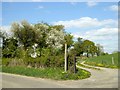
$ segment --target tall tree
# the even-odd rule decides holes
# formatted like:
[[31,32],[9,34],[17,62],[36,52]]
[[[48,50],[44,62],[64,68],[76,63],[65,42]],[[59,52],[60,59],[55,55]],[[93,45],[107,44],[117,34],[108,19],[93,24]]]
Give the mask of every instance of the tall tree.
[[82,54],[83,54],[83,44],[82,46],[83,42],[82,38],[79,37],[77,42],[74,43],[74,48],[76,52],[76,55],[79,56]]
[[93,44],[95,43],[89,40],[85,40],[83,43],[84,52],[88,54],[87,55],[88,58],[90,53],[91,55],[91,50],[95,44]]
[[50,25],[49,25],[46,23],[42,22],[34,25],[34,29],[36,30],[35,33],[36,31],[35,35],[36,33],[36,42],[38,45],[38,51],[40,52],[40,56],[41,56],[42,48],[47,47],[46,38],[47,40],[47,34],[49,33],[50,29]]
[[19,43],[23,45],[25,50],[29,47],[31,47],[33,44],[34,46],[34,44],[36,40],[35,41],[36,37],[34,27],[28,23],[28,22],[24,20],[24,22],[23,20],[20,24],[18,23],[14,23],[12,24],[12,28],[11,28],[13,32],[15,37],[18,39]]
[[42,23],[44,22],[40,23],[34,25],[34,29],[36,30],[36,43],[38,43],[38,46],[41,48],[46,47],[46,43],[47,35],[48,34],[50,30],[50,26],[46,23]]
[[99,44],[96,45],[97,49],[97,56],[100,56],[103,51],[104,53],[103,49],[103,46],[102,46]]
[[90,52],[92,56],[93,57],[97,52],[97,47],[94,45],[93,44],[90,48]]

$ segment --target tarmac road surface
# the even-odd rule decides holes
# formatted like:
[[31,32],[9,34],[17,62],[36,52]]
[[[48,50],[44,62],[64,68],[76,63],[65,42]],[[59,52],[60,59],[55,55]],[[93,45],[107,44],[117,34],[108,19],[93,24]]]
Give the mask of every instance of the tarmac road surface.
[[[85,79],[81,80],[72,80],[60,81],[48,79],[44,79],[40,78],[30,77],[19,75],[12,74],[2,73],[2,88],[118,88],[118,69],[111,69],[105,68],[101,68],[101,70],[96,70],[83,68],[91,72],[91,74],[92,74],[90,78]],[[82,67],[77,66],[78,68],[82,68]]]

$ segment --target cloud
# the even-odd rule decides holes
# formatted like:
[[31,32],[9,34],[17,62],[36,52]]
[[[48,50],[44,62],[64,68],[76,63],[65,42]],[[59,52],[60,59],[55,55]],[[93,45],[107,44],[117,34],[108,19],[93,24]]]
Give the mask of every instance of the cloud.
[[117,21],[111,19],[103,20],[98,20],[97,18],[83,17],[78,19],[73,20],[63,21],[54,22],[55,25],[64,25],[66,29],[67,28],[72,28],[70,27],[74,28],[72,27],[79,28],[84,28],[95,27],[106,26],[110,25],[109,26],[113,25],[111,26],[116,25],[117,25]]
[[111,53],[116,50],[118,49],[118,28],[103,28],[95,30],[94,30],[83,32],[85,33],[76,32],[78,33],[71,34],[76,38],[81,37],[81,38],[90,40],[96,42],[94,43],[98,43],[101,44],[104,48],[105,52],[107,52]]
[[11,36],[12,35],[11,28],[10,30],[11,26],[1,26],[0,28],[1,32],[3,32],[7,33],[8,36]]
[[[75,38],[81,37],[85,39],[96,40],[110,40],[117,39],[115,37],[119,36],[118,35],[118,28],[102,28],[100,29],[88,31],[84,33],[78,33],[80,32],[73,34]],[[113,38],[113,37],[114,37],[115,38]]]
[[92,7],[97,5],[98,3],[94,1],[88,1],[87,4],[89,7]]
[[[92,30],[92,31],[89,31],[84,34],[83,37],[85,37],[86,39],[91,39],[91,40],[112,40],[115,39],[115,37],[117,36],[118,33],[118,29],[117,28],[102,28],[97,30]],[[115,36],[115,37],[114,37]],[[113,37],[114,37],[114,38]]]
[[41,6],[38,6],[38,9],[43,9],[45,7]]
[[42,0],[31,0],[34,2],[40,2],[44,0]]
[[70,2],[70,4],[74,6],[75,4],[76,6],[77,2]]
[[108,8],[112,11],[118,11],[118,5],[113,5]]
[[[111,53],[119,48],[117,48],[118,46],[118,22],[117,20],[109,19],[100,20],[96,18],[86,17],[82,17],[78,19],[70,20],[62,21],[54,22],[55,25],[64,25],[66,30],[68,31],[70,30],[75,39],[75,41],[78,37],[82,37],[81,38],[90,40],[96,43],[97,45],[97,43],[101,44],[104,48],[105,52],[107,52]],[[76,31],[71,31],[71,30],[75,30]]]

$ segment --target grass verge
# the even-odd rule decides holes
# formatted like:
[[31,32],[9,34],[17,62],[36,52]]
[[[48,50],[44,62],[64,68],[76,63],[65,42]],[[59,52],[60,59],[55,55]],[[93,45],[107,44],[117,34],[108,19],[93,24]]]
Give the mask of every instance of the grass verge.
[[91,66],[86,66],[82,64],[78,63],[77,64],[77,65],[82,67],[91,69],[98,70],[102,70],[100,68],[96,68]]
[[20,67],[9,67],[3,66],[2,68],[2,72],[16,74],[28,76],[38,77],[43,78],[45,78],[57,80],[75,80],[89,78],[91,74],[89,74],[91,73],[87,71],[82,69],[78,69],[78,72],[76,74],[72,73],[71,73],[68,71],[67,73],[63,73],[63,69],[59,68],[47,68],[41,69],[43,68],[39,69],[32,68]]

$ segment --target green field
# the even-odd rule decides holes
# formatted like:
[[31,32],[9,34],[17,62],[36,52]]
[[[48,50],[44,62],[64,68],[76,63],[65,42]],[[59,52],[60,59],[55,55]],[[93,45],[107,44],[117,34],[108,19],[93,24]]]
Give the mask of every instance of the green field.
[[101,56],[90,58],[86,59],[85,65],[86,64],[97,66],[111,68],[118,68],[119,64],[118,63],[118,53],[113,53],[115,54],[112,54]]

